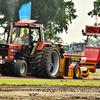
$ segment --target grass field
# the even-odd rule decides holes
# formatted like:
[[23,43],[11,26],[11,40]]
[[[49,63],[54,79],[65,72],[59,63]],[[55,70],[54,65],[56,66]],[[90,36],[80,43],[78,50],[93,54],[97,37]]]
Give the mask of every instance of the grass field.
[[[100,81],[98,82],[91,82],[81,81],[83,82],[79,81],[65,81],[67,80],[63,81],[40,81],[26,80],[0,80],[0,84],[26,84],[39,85],[100,85]],[[90,75],[100,75],[100,73],[90,73]]]
[[100,81],[98,82],[89,82],[81,81],[83,82],[79,81],[78,82],[76,81],[39,81],[25,80],[0,80],[0,84],[26,84],[30,85],[28,84],[35,85],[100,85]]
[[90,75],[100,75],[100,73],[91,73],[90,71]]

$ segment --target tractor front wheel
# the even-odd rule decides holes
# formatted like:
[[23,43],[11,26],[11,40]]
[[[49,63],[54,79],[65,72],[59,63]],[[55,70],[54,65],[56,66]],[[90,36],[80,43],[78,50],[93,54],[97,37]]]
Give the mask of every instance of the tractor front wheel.
[[14,72],[15,76],[22,77],[26,75],[27,69],[27,64],[25,60],[17,60],[14,67]]

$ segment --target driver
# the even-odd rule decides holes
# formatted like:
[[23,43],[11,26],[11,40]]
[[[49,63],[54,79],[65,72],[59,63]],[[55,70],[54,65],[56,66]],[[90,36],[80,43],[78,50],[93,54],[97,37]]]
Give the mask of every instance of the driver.
[[29,34],[27,33],[27,29],[24,29],[24,34],[22,38],[22,41],[25,43],[29,43],[28,37],[29,39]]

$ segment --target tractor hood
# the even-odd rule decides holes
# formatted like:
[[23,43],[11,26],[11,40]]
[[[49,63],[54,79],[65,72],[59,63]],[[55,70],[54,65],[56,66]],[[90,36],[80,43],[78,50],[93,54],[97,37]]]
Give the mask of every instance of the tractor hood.
[[22,45],[12,44],[0,44],[0,48],[4,48],[15,49],[21,49],[22,47]]
[[100,48],[90,47],[85,47],[85,54],[87,57],[86,63],[87,62],[92,62],[99,63],[100,61],[100,54],[99,56],[100,52]]

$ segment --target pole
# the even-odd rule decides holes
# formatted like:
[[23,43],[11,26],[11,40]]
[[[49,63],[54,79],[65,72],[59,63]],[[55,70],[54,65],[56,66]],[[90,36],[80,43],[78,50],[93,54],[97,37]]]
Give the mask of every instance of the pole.
[[32,6],[32,2],[30,0],[30,21],[31,19],[31,12]]

